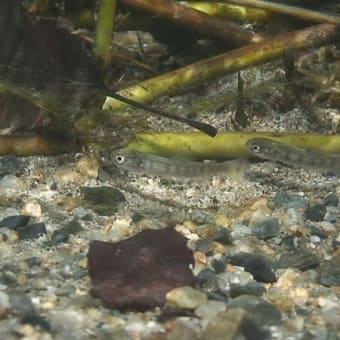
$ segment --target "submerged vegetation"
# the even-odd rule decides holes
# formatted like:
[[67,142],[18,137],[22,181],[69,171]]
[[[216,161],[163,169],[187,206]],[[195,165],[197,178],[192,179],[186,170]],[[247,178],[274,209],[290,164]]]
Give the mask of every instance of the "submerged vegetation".
[[[216,133],[213,114],[221,115],[227,106],[235,112],[233,130],[246,129],[253,118],[250,109],[261,100],[263,105],[276,105],[281,112],[298,106],[307,114],[316,134],[281,134],[279,138],[292,145],[303,147],[316,147],[323,152],[340,152],[337,136],[324,136],[329,128],[329,118],[319,114],[318,107],[339,109],[339,51],[335,42],[339,39],[339,16],[319,11],[317,2],[303,9],[294,7],[289,4],[238,0],[203,3],[160,0],[80,1],[76,5],[71,1],[5,1],[1,2],[1,12],[10,18],[20,7],[20,18],[18,22],[5,21],[5,16],[0,14],[0,33],[4,46],[9,50],[15,46],[22,28],[27,32],[13,54],[0,53],[0,121],[2,153],[13,153],[13,148],[6,148],[6,135],[22,137],[22,132],[30,132],[26,139],[38,135],[46,141],[50,138],[55,153],[55,140],[67,138],[76,145],[95,144],[104,150],[109,151],[128,143],[130,148],[165,156],[177,152],[189,158],[225,159],[248,155],[246,145],[248,135],[242,132],[222,133],[211,139]],[[255,83],[245,83],[240,72],[237,87],[225,87],[206,98],[200,98],[199,91],[218,79],[260,64],[265,64],[266,72],[276,75]],[[152,113],[184,123],[203,131],[203,134],[182,132],[140,133],[150,129],[147,119]],[[169,109],[167,105],[153,102],[161,97],[185,93],[189,90],[194,98],[192,104],[180,109]],[[204,123],[194,117],[203,110],[213,116]],[[337,3],[328,2],[328,13],[335,13]],[[19,154],[35,154],[36,150],[29,151],[26,144],[25,152],[15,151]],[[144,110],[137,113],[131,111],[131,106]],[[152,141],[145,142],[145,135],[154,136]],[[182,138],[186,139],[186,147],[180,146]],[[248,136],[255,137],[263,134],[254,132]],[[204,143],[205,150],[200,149]]]

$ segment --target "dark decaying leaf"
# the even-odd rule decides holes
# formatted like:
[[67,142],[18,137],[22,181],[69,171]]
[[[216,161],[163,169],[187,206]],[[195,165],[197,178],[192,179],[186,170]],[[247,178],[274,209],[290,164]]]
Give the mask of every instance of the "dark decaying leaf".
[[114,243],[95,240],[91,242],[88,257],[89,274],[92,280],[92,294],[100,298],[106,307],[123,309],[128,308],[146,309],[161,306],[165,303],[166,293],[172,289],[181,286],[194,284],[194,277],[189,267],[194,261],[192,252],[186,245],[186,239],[171,227],[160,230],[146,230],[128,239]]

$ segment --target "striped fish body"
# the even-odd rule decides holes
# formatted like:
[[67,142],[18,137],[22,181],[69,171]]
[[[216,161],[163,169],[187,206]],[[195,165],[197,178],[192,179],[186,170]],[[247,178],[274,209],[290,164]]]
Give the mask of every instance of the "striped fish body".
[[266,138],[257,137],[248,140],[247,145],[248,150],[255,156],[264,159],[281,163],[286,165],[303,167],[318,170],[328,170],[340,173],[340,154],[327,154],[307,149],[298,148]]
[[120,168],[132,172],[167,177],[197,178],[211,176],[218,174],[223,174],[234,179],[240,179],[244,174],[248,166],[248,162],[242,159],[238,159],[222,162],[209,162],[209,163],[168,158],[158,156],[139,152],[127,149],[122,149],[113,154],[113,159],[116,165]]

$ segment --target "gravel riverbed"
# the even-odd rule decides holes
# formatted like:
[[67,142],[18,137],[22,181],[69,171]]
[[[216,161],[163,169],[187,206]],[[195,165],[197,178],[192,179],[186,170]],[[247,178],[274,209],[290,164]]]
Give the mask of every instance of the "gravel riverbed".
[[[204,339],[340,339],[340,195],[339,178],[331,174],[315,172],[299,168],[293,169],[269,162],[252,164],[242,182],[233,182],[223,177],[215,177],[201,182],[168,180],[142,175],[111,173],[101,168],[96,160],[84,154],[49,157],[26,157],[0,156],[0,333],[2,339]],[[194,287],[178,287],[167,294],[168,309],[158,308],[147,310],[122,310],[106,308],[90,294],[91,282],[88,272],[87,254],[91,240],[117,241],[131,237],[146,229],[161,230],[171,225],[188,239],[188,247],[193,251],[195,283]],[[303,126],[295,112],[271,126],[257,125],[257,129],[291,131],[289,118],[294,116],[296,126]]]

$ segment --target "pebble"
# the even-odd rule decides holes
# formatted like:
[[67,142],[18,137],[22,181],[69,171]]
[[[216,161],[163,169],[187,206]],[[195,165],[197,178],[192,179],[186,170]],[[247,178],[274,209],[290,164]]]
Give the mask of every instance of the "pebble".
[[73,220],[69,222],[61,229],[64,230],[66,233],[71,234],[76,234],[82,231],[83,229],[80,223],[77,220]]
[[212,259],[210,263],[211,268],[213,268],[215,273],[220,273],[225,271],[226,266],[226,262],[225,260],[221,260],[213,258]]
[[47,233],[45,223],[41,222],[36,223],[30,224],[17,230],[18,236],[20,240],[24,240],[35,239]]
[[323,204],[316,204],[318,205],[311,206],[306,209],[305,213],[306,219],[317,222],[322,221],[326,213],[326,206]]
[[308,299],[309,295],[306,289],[301,284],[301,277],[300,272],[294,269],[287,269],[280,273],[280,276],[277,282],[271,287],[269,289],[265,297],[282,311],[287,312],[291,312],[299,306],[304,306]]
[[291,208],[298,209],[303,209],[303,210],[307,209],[309,204],[307,199],[299,195],[294,194],[285,192],[281,193],[279,193],[274,197],[273,201],[274,205],[277,209],[282,207],[287,210],[287,209]]
[[338,218],[338,208],[336,207],[331,206],[327,206],[327,210],[325,215],[324,217],[324,221],[322,222],[336,223],[336,222]]
[[250,314],[247,315],[252,318],[257,324],[262,325],[269,326],[280,325],[282,320],[281,319],[281,313],[275,306],[270,303],[259,297],[248,295],[242,295],[231,300],[227,305],[227,309],[241,309],[246,311]]
[[268,199],[264,197],[259,197],[261,198],[258,198],[249,205],[248,205],[241,209],[241,210],[238,214],[238,220],[241,221],[248,221],[249,226],[250,225],[255,224],[261,222],[269,217],[272,213],[272,209],[270,208],[268,202],[269,204]]
[[234,238],[236,238],[241,235],[251,235],[252,233],[252,229],[249,227],[245,225],[241,224],[233,224],[232,227],[231,236]]
[[278,235],[280,231],[280,223],[278,218],[277,217],[273,217],[273,218],[268,219],[256,224],[252,227],[252,232],[257,238],[266,240],[264,239],[272,238],[278,236]]
[[20,191],[26,190],[26,185],[25,181],[18,177],[12,174],[8,174],[0,179],[0,188],[1,194],[3,197],[10,198],[16,197]]
[[285,226],[289,226],[304,225],[304,221],[305,219],[303,211],[300,210],[295,208],[288,208],[287,210],[280,215],[280,219],[281,223]]
[[64,166],[57,169],[57,170],[53,176],[54,180],[62,184],[68,184],[73,183],[77,185],[81,185],[85,181],[83,177],[72,167],[68,166]]
[[70,309],[60,309],[58,310],[52,310],[49,317],[51,324],[53,330],[62,334],[65,338],[69,338],[73,339],[77,335],[81,339],[82,330],[84,330],[86,326],[85,318],[80,312]]
[[208,214],[201,210],[195,209],[194,209],[191,214],[191,217],[192,221],[198,224],[212,224],[215,222],[215,218],[212,214]]
[[208,268],[206,268],[202,270],[196,275],[196,281],[198,285],[203,285],[211,280],[212,280],[217,283],[217,279],[214,271]]
[[[313,236],[315,236],[319,239],[326,239],[327,237],[327,233],[318,227],[318,226],[314,225],[310,225],[310,229],[311,239],[312,241]],[[321,223],[319,223],[319,225],[320,227]]]
[[74,285],[70,284],[66,284],[65,286],[58,288],[55,290],[55,294],[58,296],[70,296],[68,297],[74,296],[76,291],[76,287]]
[[250,282],[244,285],[236,284],[231,284],[230,287],[230,296],[234,298],[238,296],[244,295],[248,295],[261,296],[266,292],[266,288],[265,287],[262,283],[254,282]]
[[232,238],[229,230],[223,227],[222,227],[218,229],[215,234],[211,236],[211,240],[217,242],[222,243],[220,244],[228,245],[232,244]]
[[33,303],[31,299],[28,294],[25,293],[20,291],[14,291],[9,294],[11,306],[11,312],[21,317],[31,316],[36,314],[36,311]]
[[219,301],[209,300],[207,302],[202,304],[195,309],[195,315],[204,320],[205,323],[208,323],[209,321],[214,319],[219,312],[223,312],[226,311],[226,304],[227,303]]
[[334,233],[336,232],[336,228],[334,224],[326,221],[323,221],[318,224],[324,232],[328,234],[330,233]]
[[8,294],[6,292],[0,291],[0,320],[4,318],[8,313],[11,307],[10,298]]
[[333,257],[328,261],[324,261],[321,265],[319,269],[319,281],[322,285],[327,286],[340,286],[340,256],[339,252],[335,253]]
[[53,245],[53,246],[57,245],[61,243],[66,243],[69,239],[69,234],[66,233],[62,230],[55,230],[51,236],[48,242],[49,245]]
[[42,209],[40,204],[37,202],[27,202],[24,206],[21,212],[23,214],[38,218],[41,217],[42,213]]
[[324,298],[319,299],[319,304],[322,308],[322,312],[328,325],[329,325],[335,329],[340,330],[340,302],[339,298],[332,298],[334,299],[328,298]]
[[170,305],[178,308],[187,309],[195,309],[200,305],[206,303],[207,299],[206,294],[201,291],[188,286],[184,286],[182,287],[176,288],[168,292],[166,296],[167,301]]
[[29,222],[30,218],[30,216],[26,215],[13,215],[15,216],[10,216],[0,221],[0,228],[5,227],[9,229],[16,229],[25,226]]
[[94,158],[92,158],[88,156],[82,156],[78,161],[76,164],[75,169],[82,175],[89,178],[93,178],[94,179],[98,177],[98,171],[99,167],[98,160]]
[[102,186],[100,187],[82,187],[81,190],[84,196],[84,201],[86,201],[89,207],[99,214],[102,215],[113,215],[117,210],[119,204],[125,202],[125,197],[123,193],[117,189],[109,186]]
[[277,263],[277,267],[280,268],[294,268],[298,269],[302,271],[315,268],[319,266],[319,261],[315,254],[311,253],[310,251],[297,249],[290,252],[285,252],[281,254],[279,259]]
[[324,199],[324,204],[327,206],[336,206],[334,207],[338,206],[339,202],[339,199],[335,193],[330,193],[326,195]]
[[51,332],[51,327],[49,322],[43,317],[39,315],[35,314],[31,315],[28,315],[22,318],[21,321],[25,326],[29,326],[28,325],[32,326],[36,328],[39,328],[49,333]]
[[298,246],[297,242],[297,238],[296,237],[292,235],[290,235],[283,237],[281,240],[281,245],[285,250],[290,251],[291,251],[297,248]]
[[214,247],[212,240],[200,239],[196,241],[195,246],[195,251],[197,252],[201,252],[208,255],[213,253]]
[[[183,322],[179,320],[172,323],[170,332],[167,333],[167,335],[166,340],[199,340],[199,338],[194,329],[193,329],[188,325],[184,324]],[[153,338],[154,340],[159,339],[161,339],[160,335],[163,333],[159,333],[161,334],[157,334],[155,338]]]
[[270,258],[263,255],[257,255],[246,253],[240,253],[234,255],[230,257],[230,263],[234,265],[243,267],[246,271],[251,273],[255,280],[262,282],[267,282],[267,283],[276,281],[275,267],[273,262]]
[[238,309],[229,310],[220,312],[209,322],[202,334],[202,340],[231,340],[239,338],[243,338],[242,336],[241,325],[243,321],[247,315],[246,311]]
[[63,197],[63,198],[59,204],[64,210],[69,212],[73,210],[79,206],[81,205],[81,199],[80,197],[76,197],[66,196],[68,197]]
[[51,237],[50,236],[49,244],[52,245],[56,245],[60,243],[64,243],[68,241],[70,236],[70,235],[75,234],[83,230],[80,223],[75,220],[71,220],[66,226],[54,231]]
[[231,292],[232,286],[245,286],[249,283],[254,281],[252,275],[241,268],[234,268],[234,270],[229,272],[219,273],[221,274],[216,275],[217,280],[216,284],[217,284],[218,291],[227,296],[229,296]]

